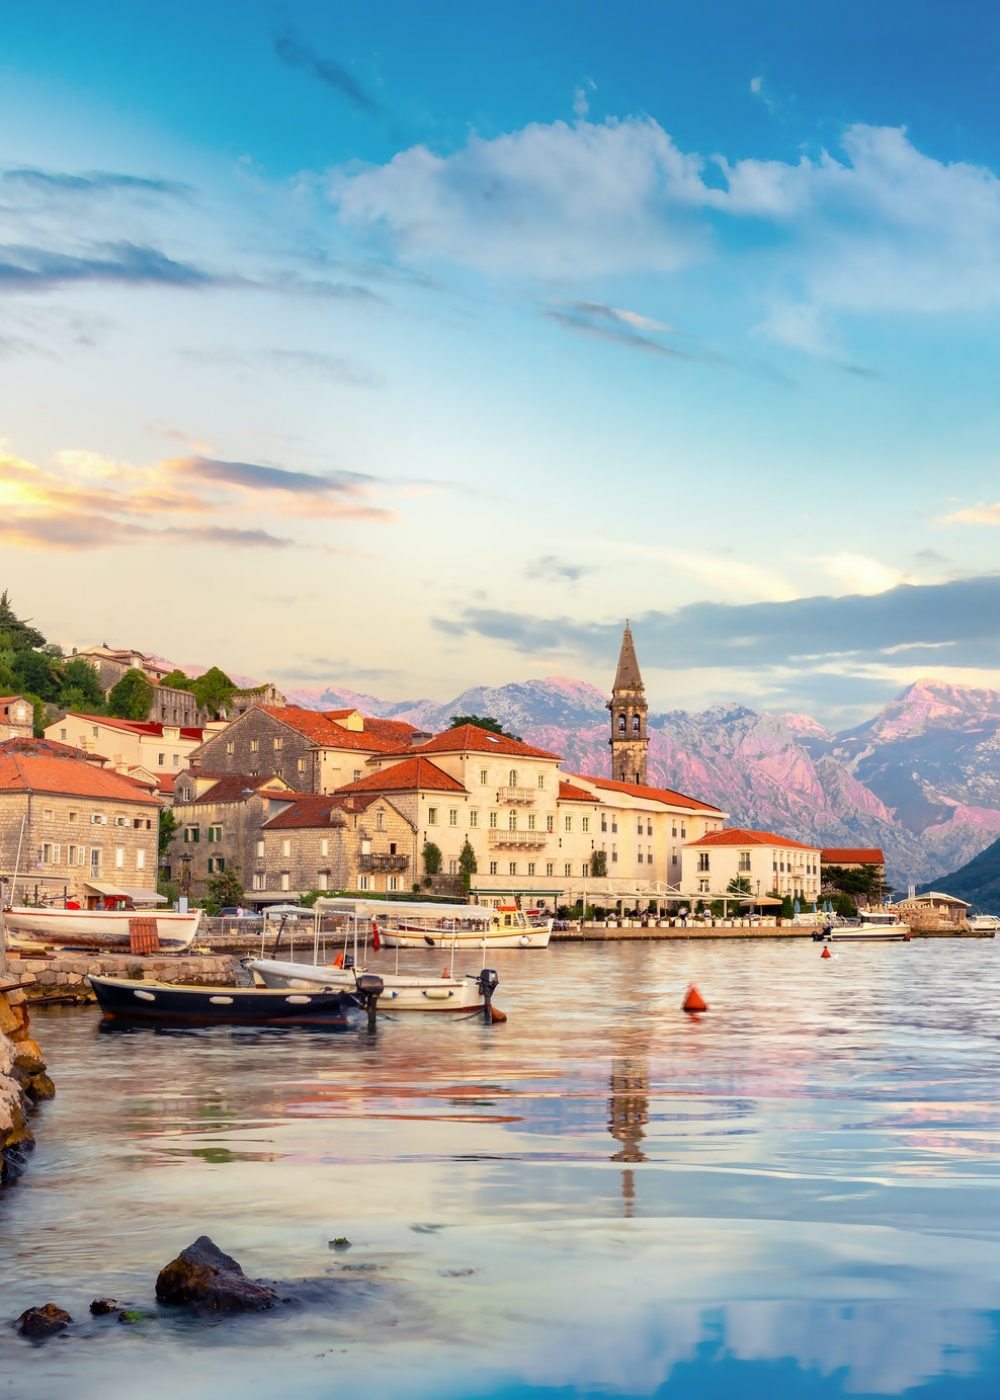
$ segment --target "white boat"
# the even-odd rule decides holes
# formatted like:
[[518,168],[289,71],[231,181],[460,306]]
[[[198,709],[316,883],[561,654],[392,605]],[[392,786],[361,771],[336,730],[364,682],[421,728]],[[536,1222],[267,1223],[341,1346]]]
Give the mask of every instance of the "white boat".
[[910,941],[910,927],[901,922],[892,910],[863,910],[858,920],[826,924],[814,937],[827,941]]
[[387,946],[405,948],[431,947],[440,949],[465,948],[485,949],[546,948],[550,942],[553,919],[509,904],[499,906],[450,904],[415,901],[378,901],[342,898],[319,898],[314,906],[318,912],[347,915],[370,920],[376,925],[381,939]]
[[188,948],[196,936],[202,915],[201,909],[185,913],[140,909],[75,909],[52,907],[14,906],[4,911],[4,924],[9,939],[15,946],[20,941],[62,946],[97,948],[131,948],[134,920],[155,924],[160,950],[176,951]]
[[969,916],[968,920],[970,931],[977,933],[995,933],[1000,932],[1000,917],[989,914],[977,914]]
[[[388,974],[378,969],[377,974],[385,985],[379,999],[379,1010],[464,1013],[482,1012],[487,1004],[481,973],[455,976],[447,970],[439,977],[406,973]],[[264,959],[246,959],[244,965],[256,973],[267,987],[303,990],[324,987],[355,992],[357,969],[332,965],[315,965]],[[369,965],[368,972],[377,970]]]

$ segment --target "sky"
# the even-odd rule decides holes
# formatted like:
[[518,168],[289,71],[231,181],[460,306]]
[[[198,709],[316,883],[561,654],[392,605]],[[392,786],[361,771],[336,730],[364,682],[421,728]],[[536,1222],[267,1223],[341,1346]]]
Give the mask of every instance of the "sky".
[[650,702],[657,710],[730,701],[849,723],[921,675],[969,685],[1000,685],[1000,392],[1000,14],[976,3],[601,3],[256,3],[0,2],[0,579],[17,607],[64,647],[105,641],[299,688],[345,687],[391,699],[449,699],[468,687],[563,674],[609,687],[624,619],[631,618]]

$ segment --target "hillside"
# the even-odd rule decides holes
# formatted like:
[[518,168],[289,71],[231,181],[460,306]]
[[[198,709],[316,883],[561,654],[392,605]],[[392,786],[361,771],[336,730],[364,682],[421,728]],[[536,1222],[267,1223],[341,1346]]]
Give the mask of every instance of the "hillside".
[[994,913],[1000,910],[1000,838],[962,867],[951,874],[943,876],[921,887],[926,890],[931,888],[945,892],[970,902],[973,912],[985,912]]

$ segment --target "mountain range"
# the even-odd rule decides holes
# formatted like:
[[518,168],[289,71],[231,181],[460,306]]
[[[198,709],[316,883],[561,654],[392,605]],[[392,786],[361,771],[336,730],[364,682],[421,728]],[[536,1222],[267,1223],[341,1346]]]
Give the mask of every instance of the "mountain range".
[[[728,812],[730,824],[762,829],[825,846],[880,846],[886,854],[888,881],[898,889],[932,880],[967,863],[1000,835],[1000,692],[918,679],[864,724],[833,734],[808,715],[762,713],[739,704],[721,704],[699,712],[673,711],[649,715],[649,780],[714,803]],[[405,719],[428,731],[445,728],[455,714],[490,715],[528,742],[561,755],[568,771],[609,774],[609,720],[605,695],[588,683],[564,677],[468,689],[445,705],[427,700],[392,702],[344,688],[291,690],[288,700],[317,710],[352,706],[368,714]]]

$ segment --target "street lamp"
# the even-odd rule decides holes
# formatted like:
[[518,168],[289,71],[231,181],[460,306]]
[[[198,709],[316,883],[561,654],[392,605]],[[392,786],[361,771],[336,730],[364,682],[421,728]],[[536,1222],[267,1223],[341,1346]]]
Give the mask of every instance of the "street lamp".
[[178,887],[179,893],[178,906],[180,912],[187,912],[189,907],[189,901],[191,890],[191,854],[185,851],[181,857],[181,873]]

